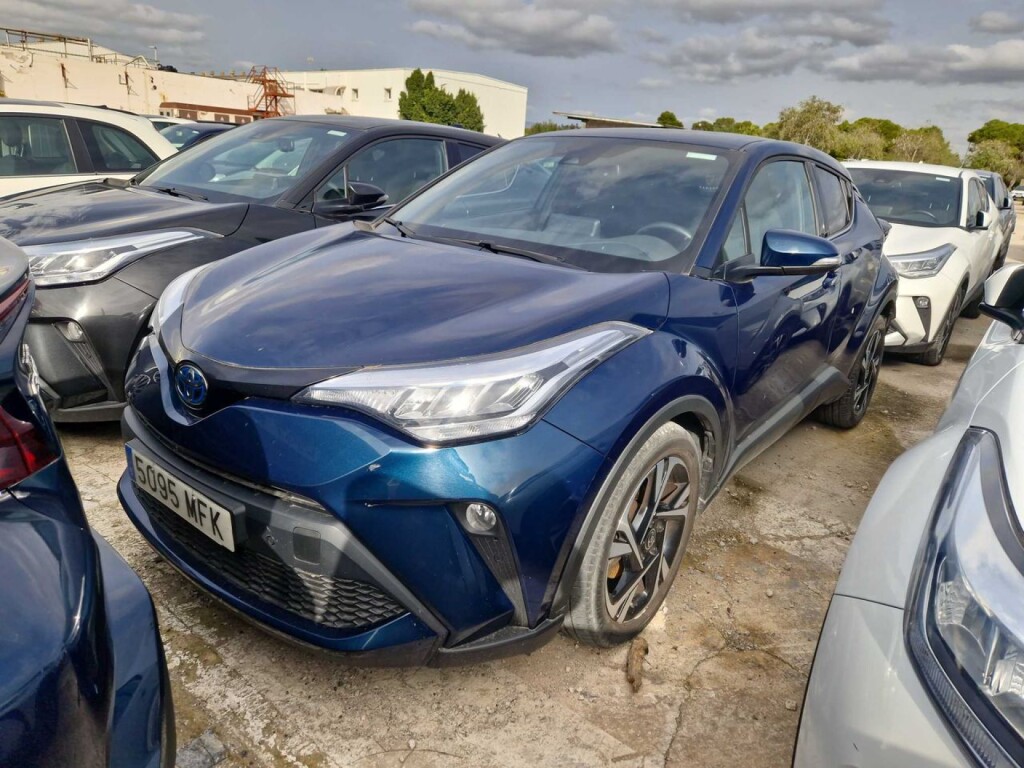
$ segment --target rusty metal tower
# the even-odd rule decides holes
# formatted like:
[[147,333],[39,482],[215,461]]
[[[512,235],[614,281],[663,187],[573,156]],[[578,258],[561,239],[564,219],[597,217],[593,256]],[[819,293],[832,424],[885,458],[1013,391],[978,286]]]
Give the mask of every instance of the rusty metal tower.
[[249,98],[249,107],[254,119],[259,119],[280,116],[286,113],[283,108],[285,99],[294,99],[294,94],[288,91],[287,85],[278,69],[265,66],[253,66],[247,76],[245,82],[257,84],[257,93]]

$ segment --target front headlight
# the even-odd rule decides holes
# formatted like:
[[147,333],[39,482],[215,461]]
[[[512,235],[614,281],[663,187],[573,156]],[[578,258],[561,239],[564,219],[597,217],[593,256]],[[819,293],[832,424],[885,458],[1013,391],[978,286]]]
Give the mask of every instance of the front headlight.
[[998,443],[992,432],[973,428],[967,432],[954,457],[916,567],[906,619],[907,641],[915,665],[934,699],[964,743],[981,765],[1000,768],[1024,765],[1024,609],[1020,600],[1024,590],[1024,535],[1009,498]]
[[941,270],[956,249],[953,244],[946,244],[926,251],[914,253],[893,255],[887,257],[901,277],[912,278],[921,278],[934,276]]
[[651,331],[626,323],[608,322],[505,353],[428,365],[367,368],[310,386],[293,398],[302,403],[345,406],[368,413],[423,441],[434,444],[462,441],[518,431],[529,425],[570,386],[605,359]]
[[66,285],[94,282],[103,279],[119,268],[139,257],[157,250],[214,235],[196,230],[161,230],[156,231],[78,241],[27,246],[23,248],[29,259],[31,274],[38,286]]

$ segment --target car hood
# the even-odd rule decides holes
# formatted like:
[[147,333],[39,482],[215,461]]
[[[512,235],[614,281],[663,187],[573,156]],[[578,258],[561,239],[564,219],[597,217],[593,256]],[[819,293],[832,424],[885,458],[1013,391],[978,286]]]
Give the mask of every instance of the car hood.
[[668,280],[663,273],[600,274],[457,246],[351,231],[324,243],[324,234],[304,234],[269,243],[218,263],[199,275],[188,289],[182,314],[181,343],[186,349],[221,363],[249,368],[344,369],[373,365],[415,364],[505,351],[603,321],[621,320],[652,328],[662,323],[668,307]]
[[232,234],[240,225],[248,207],[245,203],[216,204],[172,196],[114,180],[104,180],[25,193],[0,200],[0,237],[5,237],[20,245],[80,240],[178,226],[202,229],[223,235]]
[[886,256],[895,256],[926,251],[950,243],[958,246],[964,242],[965,230],[958,227],[927,227],[893,223],[884,243],[883,251]]

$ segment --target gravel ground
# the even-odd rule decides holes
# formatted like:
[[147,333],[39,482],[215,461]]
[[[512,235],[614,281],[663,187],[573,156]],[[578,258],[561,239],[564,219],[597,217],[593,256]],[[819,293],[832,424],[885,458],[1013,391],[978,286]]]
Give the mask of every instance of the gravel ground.
[[[868,418],[849,433],[805,422],[746,467],[729,484],[696,525],[690,550],[667,602],[645,634],[650,646],[642,688],[635,694],[625,679],[626,648],[600,651],[577,646],[562,635],[534,654],[478,666],[441,670],[350,669],[328,656],[299,649],[259,632],[216,605],[155,556],[120,510],[114,486],[125,465],[116,425],[68,427],[61,434],[91,522],[141,575],[156,600],[171,673],[178,723],[179,763],[192,765],[198,754],[226,753],[220,765],[388,768],[519,766],[789,766],[805,683],[820,627],[844,556],[869,498],[891,460],[932,431],[988,320],[959,321],[946,361],[935,369],[888,359]],[[1010,257],[1024,260],[1024,245],[1018,237]]]

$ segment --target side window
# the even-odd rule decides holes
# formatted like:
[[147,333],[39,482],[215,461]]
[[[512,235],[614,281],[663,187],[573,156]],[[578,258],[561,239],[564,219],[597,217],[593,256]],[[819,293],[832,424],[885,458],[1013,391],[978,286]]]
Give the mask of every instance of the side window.
[[484,147],[463,143],[459,143],[453,146],[455,146],[459,163],[465,162],[474,157],[485,149]]
[[0,176],[26,176],[72,174],[77,172],[64,121],[58,118],[27,116],[0,115]]
[[823,222],[822,235],[827,237],[832,236],[846,229],[850,222],[850,212],[848,196],[842,178],[819,166],[813,166],[816,183],[819,195],[820,211]]
[[339,199],[345,196],[348,182],[362,182],[375,185],[387,193],[389,202],[394,204],[407,197],[444,172],[447,168],[444,142],[440,140],[411,138],[403,138],[383,141],[360,150],[347,161],[344,167],[337,172],[317,190],[316,200]]
[[746,255],[750,252],[746,239],[745,214],[741,207],[733,222],[722,249],[720,258],[723,263],[731,261],[742,257]]
[[1001,207],[1004,201],[1008,196],[1008,192],[1005,186],[1005,184],[1001,177],[997,176],[995,178],[995,185],[996,193],[994,197],[997,206]]
[[748,188],[744,201],[749,229],[751,250],[759,257],[765,232],[772,229],[787,229],[817,235],[817,227],[809,181],[803,162],[783,160],[769,163],[761,168]]
[[144,170],[159,159],[139,140],[126,131],[110,125],[86,121],[78,121],[81,132],[96,172],[127,173]]
[[985,200],[987,195],[980,183],[977,179],[971,179],[968,188],[968,199],[967,222],[970,225],[974,220],[979,212],[986,209]]

